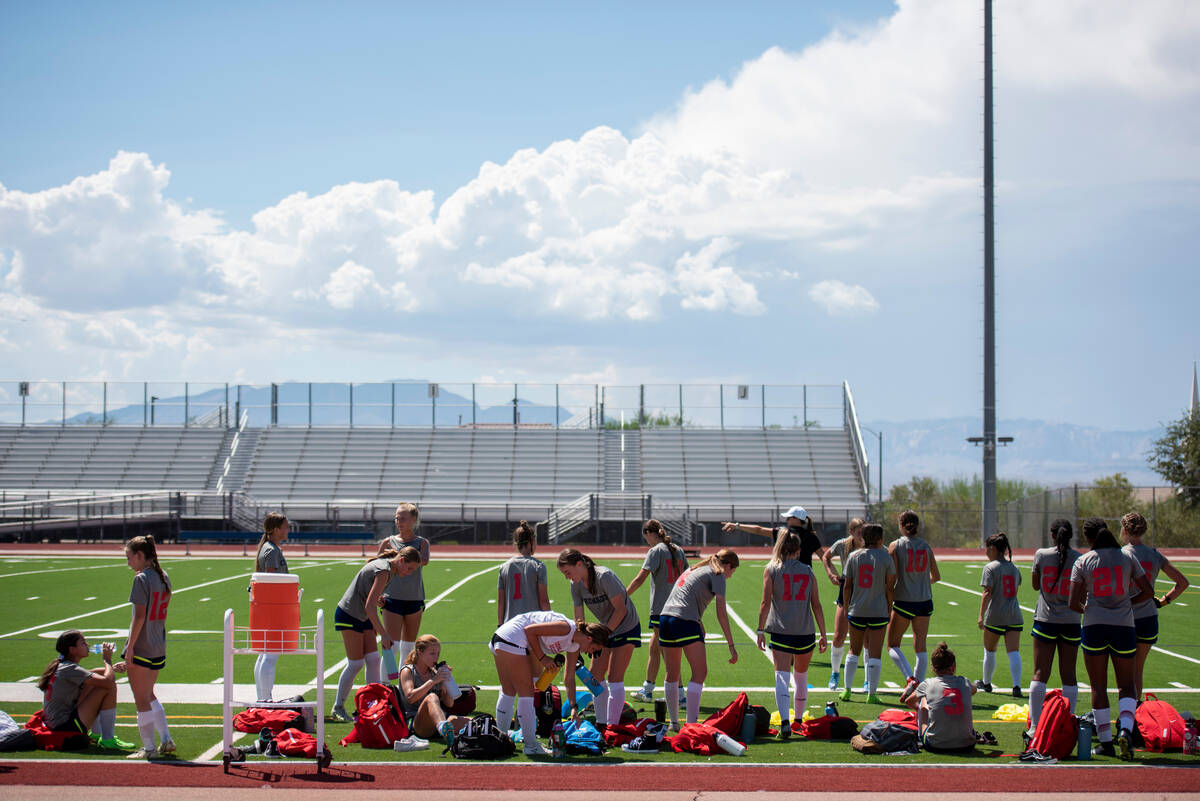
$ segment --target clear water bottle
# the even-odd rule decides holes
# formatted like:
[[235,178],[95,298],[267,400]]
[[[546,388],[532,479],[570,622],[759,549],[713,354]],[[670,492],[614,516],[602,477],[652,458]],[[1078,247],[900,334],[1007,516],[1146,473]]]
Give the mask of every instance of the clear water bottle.
[[[452,699],[456,699],[463,693],[451,675],[445,682],[444,685],[448,693]],[[445,661],[440,661],[435,668],[439,670],[447,665]]]
[[551,731],[550,740],[551,749],[553,758],[561,758],[565,756],[565,737],[563,724],[559,721],[556,721]]

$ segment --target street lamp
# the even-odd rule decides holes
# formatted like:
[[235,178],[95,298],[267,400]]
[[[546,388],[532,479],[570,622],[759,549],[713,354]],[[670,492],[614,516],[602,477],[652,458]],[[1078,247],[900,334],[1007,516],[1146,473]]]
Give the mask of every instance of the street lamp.
[[865,426],[860,425],[860,429],[868,432],[877,436],[879,453],[878,462],[878,502],[882,505],[882,491],[883,483],[882,476],[883,454],[883,435],[881,431],[876,431]]
[[155,404],[159,397],[151,395],[150,398],[150,421],[152,427],[155,422]]

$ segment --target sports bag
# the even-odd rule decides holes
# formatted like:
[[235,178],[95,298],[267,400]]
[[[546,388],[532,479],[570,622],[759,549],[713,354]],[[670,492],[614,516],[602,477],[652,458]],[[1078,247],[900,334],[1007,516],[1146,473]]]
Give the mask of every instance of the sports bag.
[[395,741],[409,737],[409,731],[399,700],[398,691],[394,686],[380,683],[370,683],[359,689],[356,694],[355,701],[357,716],[353,730],[339,742],[344,746],[357,741],[365,748],[392,748]]
[[47,727],[43,719],[43,710],[38,709],[25,724],[25,728],[33,733],[37,746],[45,750],[53,750],[58,751],[87,749],[90,745],[90,740],[85,733],[77,732],[52,730]]
[[296,728],[286,728],[274,736],[274,741],[279,752],[282,756],[295,757],[315,758],[317,753],[317,742],[314,736],[303,732]]
[[561,721],[559,714],[562,704],[562,698],[559,688],[554,685],[549,685],[545,691],[535,691],[534,702],[537,721],[537,733],[539,737],[548,737],[553,729],[554,724]]
[[1182,717],[1168,702],[1158,700],[1153,693],[1145,693],[1145,700],[1137,709],[1135,715],[1136,726],[1142,736],[1147,751],[1160,752],[1168,750],[1182,750],[1186,725]]
[[1032,739],[1027,747],[1027,751],[1032,751],[1061,760],[1065,758],[1075,750],[1078,740],[1078,720],[1070,711],[1068,701],[1059,688],[1048,692],[1044,700],[1040,717]]
[[484,713],[472,718],[454,737],[451,744],[443,752],[449,751],[453,757],[463,759],[489,760],[504,759],[515,753],[515,745],[505,732],[501,731],[492,715]]
[[[800,723],[798,733],[810,739],[848,739],[858,734],[858,727],[855,721],[851,718],[840,716],[825,715],[819,718],[814,718]],[[797,730],[793,723],[793,732]]]
[[252,707],[234,715],[232,723],[235,730],[241,732],[257,734],[264,728],[269,728],[273,731],[278,731],[289,728],[303,728],[304,714],[291,709],[277,709]]
[[918,730],[916,715],[912,710],[888,709],[881,712],[878,717],[878,720],[891,723],[895,723],[910,729],[915,732]]
[[916,732],[904,726],[899,724],[877,720],[868,723],[861,731],[859,736],[876,744],[882,753],[908,752],[915,752],[919,751]]
[[477,688],[469,685],[465,686],[460,685],[461,693],[458,698],[456,698],[447,711],[448,715],[465,716],[472,715],[475,711],[477,704]]
[[771,714],[764,706],[754,705],[750,705],[749,710],[755,715],[755,736],[760,737],[767,736],[770,731]]

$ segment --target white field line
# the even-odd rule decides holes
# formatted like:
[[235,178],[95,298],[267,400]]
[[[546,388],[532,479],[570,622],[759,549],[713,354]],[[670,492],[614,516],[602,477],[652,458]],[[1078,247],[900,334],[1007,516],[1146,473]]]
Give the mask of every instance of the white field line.
[[752,646],[755,651],[763,655],[769,663],[774,664],[773,657],[769,651],[758,651],[757,644],[757,635],[755,631],[749,627],[745,621],[732,609],[731,605],[727,604],[726,609],[729,618],[749,637]]
[[5,578],[21,576],[84,570],[89,570],[120,567],[125,569],[128,565],[118,564],[97,565],[88,567],[65,568],[38,570],[4,574],[0,574],[0,579]]
[[[1151,647],[1151,650],[1181,659],[1196,664],[1200,664],[1200,659],[1194,658],[1165,649],[1156,645]],[[953,584],[943,581],[939,581],[938,584],[942,585],[975,595],[981,597],[982,593],[978,591]],[[1025,611],[1033,614],[1035,610],[1022,606],[1020,608]]]
[[[81,619],[122,609],[130,606],[129,601],[124,603],[66,618],[11,632],[0,634],[1,639],[46,628]],[[248,578],[252,573],[246,572],[171,591],[173,595],[199,589],[217,584],[235,580]],[[341,560],[345,563],[352,563],[348,560]],[[297,570],[304,569],[298,566]]]
[[[223,753],[224,746],[223,741],[219,741],[214,745],[197,757],[194,761],[202,762],[214,759],[219,754]],[[235,745],[246,737],[246,733],[238,732],[235,729],[232,739],[232,744]]]

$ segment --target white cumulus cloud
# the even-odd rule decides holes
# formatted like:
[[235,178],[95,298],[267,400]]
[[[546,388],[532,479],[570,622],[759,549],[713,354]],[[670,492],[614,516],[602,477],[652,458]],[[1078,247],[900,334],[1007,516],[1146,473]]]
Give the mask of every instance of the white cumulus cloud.
[[871,313],[879,310],[879,303],[866,288],[860,285],[849,285],[837,280],[824,280],[813,285],[809,290],[810,299],[822,306],[829,315],[841,316],[859,313]]

